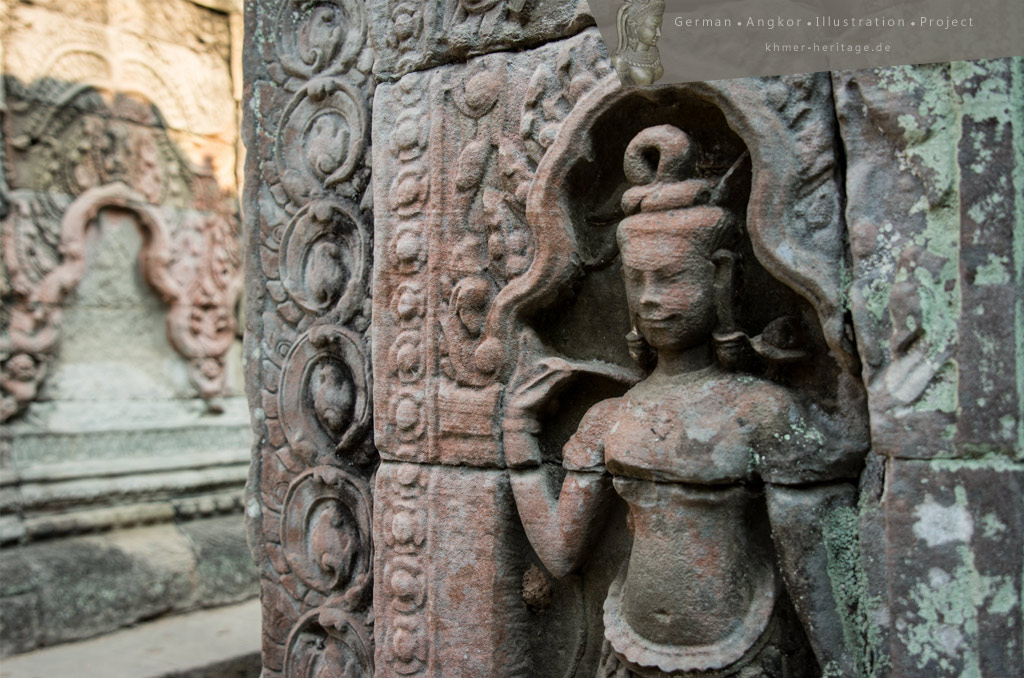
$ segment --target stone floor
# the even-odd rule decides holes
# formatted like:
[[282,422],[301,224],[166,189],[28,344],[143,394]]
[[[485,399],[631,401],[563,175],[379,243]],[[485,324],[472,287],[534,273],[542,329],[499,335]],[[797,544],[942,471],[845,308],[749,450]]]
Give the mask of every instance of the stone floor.
[[164,618],[89,640],[61,645],[10,657],[0,661],[0,678],[51,678],[55,676],[72,676],[84,678],[257,678],[260,673],[260,604],[258,599],[239,604]]

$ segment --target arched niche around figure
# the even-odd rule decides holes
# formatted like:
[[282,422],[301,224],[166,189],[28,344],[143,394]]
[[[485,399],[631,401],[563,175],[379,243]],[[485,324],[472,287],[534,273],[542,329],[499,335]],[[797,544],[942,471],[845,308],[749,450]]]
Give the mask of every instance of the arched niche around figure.
[[[623,337],[630,330],[615,235],[622,217],[621,198],[628,186],[622,158],[630,141],[642,130],[667,123],[687,132],[697,145],[697,176],[720,177],[732,170],[722,205],[746,218],[739,246],[740,280],[734,311],[743,331],[754,337],[779,317],[788,316],[808,357],[775,376],[827,407],[839,408],[850,393],[841,393],[840,373],[854,378],[857,361],[842,332],[841,275],[846,264],[831,136],[798,112],[810,104],[797,98],[780,107],[771,104],[772,82],[764,80],[673,85],[655,88],[622,88],[612,78],[597,88],[573,110],[542,163],[529,198],[529,220],[537,241],[537,259],[525,277],[509,286],[494,304],[488,327],[498,332],[504,318],[513,316],[555,354],[571,360],[611,362],[627,369],[633,366]],[[555,455],[588,405],[625,389],[582,369],[574,379],[572,405],[546,423],[545,450]],[[819,97],[822,92],[808,92],[807,98]]]
[[[586,523],[598,513],[581,508],[591,487],[602,503],[609,498],[597,483],[606,471],[612,474],[618,496],[631,502],[631,511],[646,499],[629,493],[632,482],[690,482],[710,489],[715,483],[672,475],[692,459],[696,444],[664,449],[686,409],[701,401],[707,412],[730,411],[748,396],[755,399],[754,411],[778,396],[795,411],[809,412],[818,445],[786,446],[769,459],[769,445],[761,445],[735,476],[770,485],[780,495],[819,483],[822,495],[852,497],[867,443],[863,388],[843,302],[846,261],[834,122],[827,74],[644,88],[623,88],[611,77],[576,104],[541,162],[527,201],[527,217],[536,242],[536,256],[528,272],[500,292],[488,317],[486,333],[518,355],[509,379],[504,443],[519,514],[536,554],[556,577],[581,576],[592,597],[609,574],[603,568],[616,549],[645,554],[652,540],[637,551],[625,541],[609,545],[608,520]],[[740,344],[751,349],[750,362],[720,365],[736,389],[700,393],[682,383],[643,379],[628,407],[610,399],[614,381],[620,394],[643,377],[630,372],[622,350],[629,317],[618,273],[616,228],[627,214],[622,200],[627,189],[665,203],[690,180],[709,180],[697,210],[712,205],[739,221],[738,241],[710,254],[740,259],[739,286],[722,285],[724,298],[715,300],[716,323],[726,314],[735,315]],[[609,588],[604,606],[605,636],[621,660],[647,667],[678,650],[679,661],[697,661],[699,642],[673,641],[661,655],[635,656],[615,613],[619,593]],[[771,532],[779,537],[778,552],[796,599],[804,583],[790,575],[805,563],[785,540],[806,533],[809,511],[784,513],[774,502]],[[665,464],[632,473],[625,458],[642,453],[646,422],[663,415],[666,428],[652,422],[650,449],[665,454]],[[631,142],[660,135],[661,141],[636,145],[649,177],[633,166],[628,181],[623,159]],[[841,643],[817,633],[810,641],[822,662],[842,654]],[[746,640],[708,663],[700,669],[737,667],[736,652],[758,651]],[[659,151],[673,150],[686,176],[662,176]],[[640,568],[640,581],[667,592],[680,578],[661,579]],[[561,495],[550,493],[549,469],[567,473]],[[704,425],[679,424],[687,440],[705,440]],[[600,636],[592,632],[579,652],[590,663]],[[769,500],[755,497],[750,505],[761,521],[767,519]],[[777,558],[766,551],[751,560],[765,571]],[[696,147],[696,170],[681,159],[687,146]],[[650,211],[678,225],[682,216],[652,207]],[[567,449],[562,469],[562,444],[575,428],[579,437]],[[749,530],[708,527],[725,538]],[[800,336],[795,349],[780,328],[787,326]],[[800,614],[812,619],[818,612],[799,599]],[[717,352],[718,330],[703,336]],[[582,534],[603,544],[561,538]],[[813,576],[828,578],[818,559]],[[678,395],[674,410],[661,404]],[[582,503],[565,505],[566,492]],[[769,534],[765,524],[750,533]],[[756,524],[746,518],[731,527]],[[720,430],[731,430],[723,415]],[[790,316],[792,325],[776,322]],[[713,382],[704,375],[701,388]],[[652,513],[636,510],[644,520]]]

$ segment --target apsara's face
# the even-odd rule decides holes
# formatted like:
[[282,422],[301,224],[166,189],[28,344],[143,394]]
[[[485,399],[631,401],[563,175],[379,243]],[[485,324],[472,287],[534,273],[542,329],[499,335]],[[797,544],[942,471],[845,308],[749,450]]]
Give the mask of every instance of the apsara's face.
[[638,28],[637,35],[638,40],[642,43],[651,46],[655,46],[661,34],[662,16],[656,13],[650,13],[644,19]]
[[697,346],[708,340],[714,328],[715,319],[714,296],[714,265],[702,246],[696,245],[676,234],[661,238],[656,234],[633,235],[621,242],[622,272],[632,319],[639,331],[651,346],[660,350],[683,350]]

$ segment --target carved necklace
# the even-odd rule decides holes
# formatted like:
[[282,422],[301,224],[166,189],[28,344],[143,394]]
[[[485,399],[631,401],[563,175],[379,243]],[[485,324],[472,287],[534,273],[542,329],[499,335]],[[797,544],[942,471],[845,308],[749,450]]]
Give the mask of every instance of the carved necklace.
[[[644,52],[630,51],[624,51],[618,55],[625,62],[632,66],[643,67],[652,67],[660,64],[660,56],[656,48]],[[642,57],[640,55],[647,55]]]

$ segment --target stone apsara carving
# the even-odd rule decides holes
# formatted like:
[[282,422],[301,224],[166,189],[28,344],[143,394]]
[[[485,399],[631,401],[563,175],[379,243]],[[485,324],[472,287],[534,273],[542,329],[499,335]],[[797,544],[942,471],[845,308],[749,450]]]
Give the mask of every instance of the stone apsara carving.
[[[558,498],[548,495],[546,472],[534,467],[543,459],[527,428],[518,434],[515,429],[530,421],[545,389],[557,380],[557,367],[518,390],[507,411],[506,453],[513,468],[512,486],[527,533],[548,569],[561,576],[576,566],[611,486],[628,504],[633,542],[629,559],[610,589],[604,604],[605,636],[609,645],[601,669],[612,674],[621,666],[633,676],[659,671],[666,675],[753,668],[771,675],[803,675],[808,664],[793,644],[792,614],[783,600],[775,553],[804,548],[787,544],[793,513],[775,508],[778,493],[784,504],[800,494],[819,501],[835,492],[789,488],[812,475],[837,480],[856,476],[861,450],[851,449],[829,469],[817,468],[826,431],[818,428],[791,393],[771,381],[733,374],[746,347],[770,363],[790,362],[806,355],[764,333],[754,342],[736,329],[732,312],[736,239],[742,229],[736,214],[719,203],[731,174],[696,178],[697,149],[691,137],[672,125],[661,125],[642,130],[625,149],[624,172],[632,187],[622,195],[624,218],[616,229],[634,340],[657,352],[655,369],[622,397],[601,402],[590,409],[563,451],[567,474]],[[835,648],[825,648],[825,655],[847,675],[855,675],[852,660],[840,665]],[[751,478],[761,478],[766,484],[767,514],[760,509],[761,491],[748,488]],[[838,622],[835,610],[829,619],[808,618],[807,632]],[[801,570],[820,568],[816,578],[827,578],[825,557]],[[823,616],[826,605],[813,601],[809,606]],[[768,521],[772,523],[775,545],[766,540]]]
[[[736,671],[745,666],[780,672],[781,662],[809,667],[781,637],[798,638],[794,620],[800,619],[821,667],[856,676],[858,648],[847,646],[839,633],[840,601],[808,593],[829,590],[826,545],[812,513],[850,506],[867,439],[863,399],[840,310],[842,237],[829,135],[800,132],[825,124],[827,83],[797,79],[785,97],[771,97],[783,84],[772,80],[674,86],[639,94],[608,80],[573,110],[542,162],[528,200],[528,216],[537,240],[537,258],[518,289],[516,305],[534,314],[586,262],[578,246],[587,228],[609,228],[587,214],[601,211],[602,190],[621,197],[618,242],[629,313],[631,354],[655,371],[624,395],[593,405],[562,452],[567,475],[560,497],[551,493],[536,436],[543,428],[537,418],[568,378],[601,365],[566,359],[534,343],[527,322],[518,369],[512,378],[505,414],[505,449],[520,516],[538,556],[556,576],[575,570],[587,555],[587,536],[600,521],[603,498],[613,489],[628,503],[633,543],[628,561],[609,590],[604,605],[606,647],[601,662],[608,675],[681,675],[688,671]],[[754,307],[735,290],[739,260],[751,276],[760,266],[815,305],[813,315],[786,301],[754,321],[763,328],[756,338],[742,332]],[[570,190],[573,169],[607,161],[608,147],[622,152],[622,175],[633,188],[616,193],[614,177],[579,197]],[[701,125],[699,140],[671,125],[655,125],[656,119],[685,121],[660,106],[709,111],[721,111],[718,134]],[[783,387],[774,382],[793,363],[817,362],[820,378]],[[819,241],[818,266],[801,266],[787,249],[807,246],[806,228]],[[718,537],[713,559],[687,527],[702,523]],[[632,130],[609,136],[603,121],[647,117]],[[742,498],[748,473],[766,482],[763,499],[756,493]],[[735,186],[743,183],[746,150],[752,166],[749,202]],[[822,323],[818,349],[805,345],[809,323]],[[737,454],[734,481],[726,470],[727,449]],[[766,90],[775,109],[751,101]],[[810,146],[816,146],[818,165],[804,164]],[[710,591],[717,603],[706,609],[697,602]],[[725,376],[738,369],[763,376]],[[673,411],[676,396],[689,414]],[[770,522],[775,544],[763,540]]]
[[225,357],[234,339],[234,307],[240,291],[241,265],[236,221],[229,204],[208,172],[192,167],[162,131],[156,109],[123,96],[108,105],[96,91],[86,86],[68,87],[59,107],[28,117],[12,144],[32,171],[25,186],[12,194],[14,207],[3,226],[4,257],[13,287],[4,359],[4,420],[18,412],[35,396],[59,344],[61,304],[85,274],[87,233],[102,208],[122,208],[134,213],[145,237],[139,265],[144,278],[167,305],[167,339],[188,363],[190,378],[199,395],[215,407],[224,386]]
[[373,247],[367,153],[373,81],[367,77],[374,57],[366,42],[365,8],[361,0],[267,0],[249,9],[253,21],[273,39],[261,45],[247,44],[248,76],[262,114],[250,116],[248,177],[253,187],[248,203],[253,232],[248,251],[253,263],[248,297],[254,324],[250,337],[250,363],[247,381],[261,439],[253,456],[260,473],[248,490],[260,509],[249,525],[256,533],[254,553],[261,567],[265,625],[263,645],[264,676],[361,676],[373,674],[371,485],[378,457],[371,438],[370,298],[368,291]]
[[665,8],[664,0],[624,0],[617,13],[616,23],[618,44],[611,56],[612,64],[623,83],[627,85],[649,85],[661,78],[664,72],[657,46]]
[[[844,247],[827,81],[812,78],[684,85],[639,91],[619,88],[610,63],[582,37],[513,58],[480,57],[467,64],[408,76],[376,93],[382,110],[402,111],[376,129],[377,244],[383,254],[375,277],[378,438],[384,460],[377,483],[377,578],[401,571],[400,588],[376,590],[378,670],[390,675],[462,665],[458,644],[471,642],[498,657],[533,614],[480,590],[476,582],[437,575],[467,552],[430,539],[431,527],[452,509],[444,494],[468,476],[493,493],[496,507],[520,493],[522,483],[502,490],[499,468],[562,461],[557,450],[586,409],[560,397],[579,384],[592,386],[594,400],[622,393],[640,378],[622,342],[601,325],[630,329],[625,297],[612,286],[621,255],[614,229],[625,215],[622,199],[629,174],[622,167],[628,141],[646,128],[669,124],[686,130],[693,142],[676,207],[684,212],[713,204],[735,216],[737,249],[721,248],[708,293],[738,300],[714,305],[718,323],[700,336],[715,334],[722,370],[753,374],[769,395],[751,406],[762,417],[767,402],[806,416],[808,437],[823,436],[831,444],[788,447],[772,471],[756,472],[751,483],[771,483],[772,515],[756,489],[719,515],[735,549],[753,552],[746,575],[763,588],[758,605],[747,606],[749,638],[736,637],[696,659],[698,640],[663,639],[660,648],[631,651],[635,666],[736,668],[745,659],[778,662],[779,634],[800,638],[812,617],[831,604],[800,594],[805,570],[824,577],[821,529],[808,527],[813,554],[796,555],[791,536],[801,531],[799,501],[848,509],[866,441],[859,370],[842,304]],[[567,606],[577,579],[607,591],[614,574],[587,560],[589,544],[579,545],[582,569],[559,563],[534,530],[548,511],[519,497],[519,510],[538,555],[556,574],[574,573],[551,583],[553,604]],[[390,508],[405,487],[389,479],[410,461],[429,466],[418,485],[427,488],[416,506],[430,515],[423,540],[410,538],[418,559],[414,567],[392,533]],[[421,632],[446,615],[453,590],[462,591],[460,614],[499,615],[507,626],[504,636],[490,635],[484,623],[455,638]],[[857,649],[817,630],[798,650],[847,671]],[[515,555],[489,558],[498,587],[522,587],[527,564]],[[604,634],[575,630],[582,635],[573,667],[597,671]],[[744,531],[734,512],[759,505],[761,526],[774,525],[780,545]],[[512,535],[518,528],[479,506],[480,535]],[[674,503],[673,512],[704,514],[713,501],[704,495]],[[662,184],[655,169],[634,158],[633,184]],[[541,458],[516,459],[517,436],[536,436]],[[613,618],[630,589],[624,575],[608,598]],[[631,348],[643,364],[656,356],[636,331]],[[530,675],[530,665],[511,660],[494,675]],[[603,665],[611,670],[620,651],[609,639]],[[531,579],[529,597],[537,611],[541,585]],[[738,570],[723,565],[722,593]],[[773,295],[771,305],[753,299],[751,289]],[[750,426],[769,430],[775,425],[752,416]],[[734,483],[744,484],[749,462],[743,462]],[[670,434],[673,416],[652,428]],[[812,485],[805,496],[790,490],[795,483]],[[578,307],[608,319],[590,322]],[[650,576],[655,597],[665,580]],[[592,416],[611,425],[614,412]],[[630,624],[613,624],[628,637]]]

